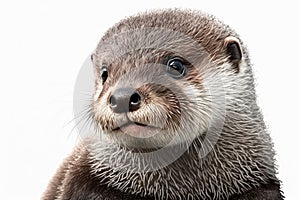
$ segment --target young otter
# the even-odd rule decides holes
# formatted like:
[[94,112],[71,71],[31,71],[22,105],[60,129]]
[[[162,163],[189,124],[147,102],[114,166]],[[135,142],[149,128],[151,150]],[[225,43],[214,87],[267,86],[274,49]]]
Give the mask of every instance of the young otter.
[[235,32],[212,16],[198,12],[185,10],[161,10],[137,15],[123,20],[108,30],[101,40],[92,56],[95,75],[95,91],[89,114],[98,133],[85,137],[70,156],[66,159],[51,182],[42,200],[51,200],[158,199],[186,199],[190,200],[207,199],[282,199],[279,181],[276,177],[273,145],[267,131],[260,111],[257,105],[252,72],[247,50]]

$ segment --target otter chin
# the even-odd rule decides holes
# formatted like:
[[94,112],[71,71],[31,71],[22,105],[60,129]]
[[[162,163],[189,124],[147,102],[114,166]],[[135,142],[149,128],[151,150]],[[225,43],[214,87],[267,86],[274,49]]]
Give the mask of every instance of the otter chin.
[[95,81],[92,99],[87,115],[94,129],[93,134],[84,136],[72,153],[63,163],[50,183],[42,199],[47,200],[65,200],[69,199],[92,200],[112,199],[175,200],[181,199],[194,200],[202,199],[231,200],[269,199],[276,200],[283,199],[277,174],[273,144],[256,101],[255,85],[248,51],[237,33],[218,19],[208,14],[197,11],[173,9],[167,9],[142,13],[126,18],[113,26],[104,34],[91,56],[94,72]]
[[142,124],[138,124],[134,122],[128,122],[128,123],[121,126],[116,129],[113,130],[114,132],[122,130],[121,131],[121,132],[132,136],[134,137],[145,138],[150,137],[158,133],[159,131],[159,129],[155,127],[149,126]]

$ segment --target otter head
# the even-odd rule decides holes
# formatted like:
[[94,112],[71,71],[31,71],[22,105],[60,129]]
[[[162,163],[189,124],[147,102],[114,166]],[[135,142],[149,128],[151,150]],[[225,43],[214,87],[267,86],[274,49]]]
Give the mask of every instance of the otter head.
[[204,137],[212,127],[216,126],[218,120],[224,121],[227,88],[243,70],[244,60],[242,49],[239,40],[234,32],[208,15],[174,10],[141,14],[124,20],[114,26],[104,35],[92,56],[96,80],[93,104],[93,119],[97,127],[101,127],[102,131],[111,137],[114,141],[122,146],[132,149],[156,149],[169,145],[188,144],[196,138]]

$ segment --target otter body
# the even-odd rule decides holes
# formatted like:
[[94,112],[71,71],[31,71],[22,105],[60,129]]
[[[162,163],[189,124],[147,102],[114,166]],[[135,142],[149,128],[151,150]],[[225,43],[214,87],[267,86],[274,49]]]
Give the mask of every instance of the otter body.
[[276,176],[273,145],[265,126],[261,113],[256,103],[256,98],[251,67],[247,51],[236,33],[226,25],[209,15],[198,12],[182,10],[163,10],[136,15],[123,20],[108,30],[101,40],[92,56],[96,81],[90,113],[96,134],[86,136],[64,162],[50,183],[42,200],[91,200],[164,199],[169,200],[186,199],[190,200],[207,199],[238,199],[242,200],[259,199],[283,199],[280,189],[280,183]]

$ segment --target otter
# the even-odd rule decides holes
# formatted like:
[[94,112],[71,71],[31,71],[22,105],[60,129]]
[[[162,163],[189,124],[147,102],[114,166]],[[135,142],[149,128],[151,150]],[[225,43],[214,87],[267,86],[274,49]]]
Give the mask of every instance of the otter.
[[95,76],[95,84],[93,96],[88,115],[96,132],[85,136],[75,148],[71,155],[65,160],[51,181],[42,199],[47,200],[125,200],[129,199],[154,200],[185,200],[214,199],[218,200],[283,199],[279,180],[276,176],[275,152],[260,110],[257,104],[252,69],[247,49],[235,31],[211,15],[197,11],[172,9],[145,12],[129,17],[116,24],[105,33],[91,57]]

